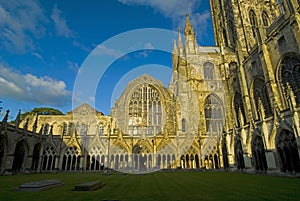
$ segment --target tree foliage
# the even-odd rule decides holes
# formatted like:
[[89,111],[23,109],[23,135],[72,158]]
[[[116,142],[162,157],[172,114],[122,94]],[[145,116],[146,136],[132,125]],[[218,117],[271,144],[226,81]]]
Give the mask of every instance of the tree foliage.
[[27,118],[25,117],[28,115],[63,115],[63,114],[60,110],[52,108],[45,108],[41,107],[39,108],[35,108],[32,110],[28,112],[26,112],[22,114],[21,115],[21,119]]

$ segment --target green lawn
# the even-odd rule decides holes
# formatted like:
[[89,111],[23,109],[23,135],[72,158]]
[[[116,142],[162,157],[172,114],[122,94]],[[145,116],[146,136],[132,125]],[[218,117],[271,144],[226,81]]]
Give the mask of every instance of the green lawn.
[[[50,201],[69,200],[95,200],[99,201],[103,200],[142,201],[155,200],[168,201],[211,200],[215,201],[224,200],[256,200],[277,200],[281,201],[294,200],[300,201],[300,179],[294,178],[278,177],[222,172],[158,172],[154,173],[141,175],[130,175],[132,174],[122,175],[115,174],[109,175],[103,175],[100,173],[68,173],[46,174],[23,175],[9,176],[0,176],[0,200],[6,201],[13,200],[28,200],[32,201],[37,200]],[[59,179],[63,181],[65,185],[55,188],[40,192],[18,192],[13,190],[22,183],[42,180],[46,179]],[[85,192],[76,192],[72,191],[74,185],[89,181],[94,181],[99,179],[105,183],[104,187],[95,191]]]

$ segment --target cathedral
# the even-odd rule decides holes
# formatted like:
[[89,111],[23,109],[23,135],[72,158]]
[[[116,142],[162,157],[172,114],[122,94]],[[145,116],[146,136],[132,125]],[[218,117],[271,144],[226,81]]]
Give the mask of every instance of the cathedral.
[[159,80],[145,74],[130,82],[114,105],[108,117],[85,103],[64,115],[42,115],[28,116],[21,121],[19,113],[14,125],[7,123],[9,110],[0,124],[0,174],[61,171],[99,171],[107,168],[125,172],[140,173],[166,169],[220,169],[270,173],[293,174],[300,172],[299,152],[300,148],[300,29],[300,0],[243,0],[210,0],[211,12],[216,47],[206,47],[198,45],[195,31],[187,13],[185,28],[178,31],[178,37],[174,44],[172,55],[172,78],[167,89]]

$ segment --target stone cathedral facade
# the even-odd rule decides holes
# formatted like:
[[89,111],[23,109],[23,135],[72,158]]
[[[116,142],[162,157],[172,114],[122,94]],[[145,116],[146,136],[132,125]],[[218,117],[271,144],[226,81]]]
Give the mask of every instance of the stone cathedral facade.
[[279,3],[275,0],[210,0],[216,47],[204,47],[198,45],[195,32],[188,16],[183,31],[178,30],[178,38],[174,43],[172,59],[173,63],[173,77],[167,89],[160,81],[148,75],[144,75],[130,82],[111,110],[111,116],[105,116],[87,104],[83,104],[65,115],[41,115],[28,117],[21,122],[18,115],[15,125],[8,124],[6,115],[0,125],[0,173],[55,171],[97,171],[108,168],[129,172],[145,172],[160,169],[215,169],[222,168],[234,170],[239,169],[246,171],[300,173],[299,153],[300,147],[300,106],[300,0],[283,0]]

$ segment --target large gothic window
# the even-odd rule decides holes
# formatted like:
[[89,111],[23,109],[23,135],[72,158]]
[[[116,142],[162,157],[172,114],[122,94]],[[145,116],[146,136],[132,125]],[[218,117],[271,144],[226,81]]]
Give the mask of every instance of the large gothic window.
[[[234,107],[236,115],[236,118],[238,126],[239,127],[244,125],[241,125],[241,121],[242,121],[245,122],[246,118],[245,117],[245,111],[243,103],[241,94],[237,92],[236,93],[234,97]],[[241,120],[240,117],[239,113],[241,112],[242,116],[243,119]]]
[[272,115],[272,109],[269,96],[268,93],[266,85],[263,79],[256,79],[254,82],[254,96],[256,109],[257,111],[260,109],[259,106],[259,99],[260,99],[265,111],[264,110],[266,117]]
[[206,131],[209,132],[217,132],[221,130],[223,126],[222,103],[221,105],[220,101],[214,95],[210,95],[206,98],[204,108],[205,106],[205,113],[206,127]]
[[204,79],[208,80],[212,80],[213,79],[214,69],[214,64],[210,62],[205,62],[203,68],[204,66]]
[[252,10],[250,10],[249,15],[250,21],[252,32],[254,38],[256,38],[256,32],[257,24],[257,20],[255,12]]
[[152,86],[148,84],[144,84],[139,87],[132,93],[129,104],[129,112],[128,127],[128,131],[130,135],[143,135],[141,134],[150,135],[159,133],[163,130],[161,128],[162,126],[162,109],[160,97],[159,92]]
[[293,92],[296,97],[296,101],[298,105],[300,102],[300,60],[296,58],[287,56],[287,57],[284,58],[281,64],[281,81],[286,90],[287,90],[287,86],[288,84],[291,88]]

